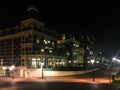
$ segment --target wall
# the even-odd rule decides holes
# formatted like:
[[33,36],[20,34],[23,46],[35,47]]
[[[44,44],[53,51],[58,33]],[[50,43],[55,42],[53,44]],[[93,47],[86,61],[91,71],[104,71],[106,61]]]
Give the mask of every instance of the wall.
[[[88,73],[94,71],[98,70],[98,67],[97,69],[82,71],[43,71],[43,77],[56,76],[65,76],[76,75]],[[42,77],[42,70],[41,69],[35,70],[31,69],[27,69],[25,70],[24,71],[24,76],[22,76],[26,78],[35,77]]]

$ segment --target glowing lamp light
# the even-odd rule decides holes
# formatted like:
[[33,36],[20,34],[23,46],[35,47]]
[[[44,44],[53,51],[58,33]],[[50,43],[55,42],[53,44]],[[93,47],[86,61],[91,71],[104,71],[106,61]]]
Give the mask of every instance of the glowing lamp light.
[[42,61],[41,64],[42,68],[44,64]]
[[114,58],[113,56],[112,60],[116,60],[115,56]]
[[91,61],[92,65],[95,61],[93,58]]
[[2,67],[3,71],[4,70],[8,67]]
[[10,67],[13,69],[16,67],[13,65]]

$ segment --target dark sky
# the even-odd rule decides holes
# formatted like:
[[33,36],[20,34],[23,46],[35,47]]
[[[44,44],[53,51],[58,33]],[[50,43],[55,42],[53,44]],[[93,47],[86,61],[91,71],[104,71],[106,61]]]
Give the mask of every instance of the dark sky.
[[[42,21],[47,25],[45,26],[59,33],[72,33],[78,36],[82,33],[89,33],[96,37],[96,41],[98,49],[99,50],[103,51],[103,54],[111,57],[119,53],[120,47],[120,9],[119,2],[115,2],[111,1],[107,2],[103,1],[97,1],[87,0],[89,1],[83,0],[33,0],[37,2],[38,3],[34,3],[37,5],[40,12],[40,16]],[[7,25],[8,26],[16,23],[23,19],[23,16],[24,18],[26,12],[25,9],[27,8],[28,2],[34,1],[32,0],[0,0],[0,28],[1,28]]]

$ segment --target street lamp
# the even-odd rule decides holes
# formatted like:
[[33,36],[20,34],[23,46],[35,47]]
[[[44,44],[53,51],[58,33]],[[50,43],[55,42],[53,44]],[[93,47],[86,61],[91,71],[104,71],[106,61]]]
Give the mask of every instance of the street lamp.
[[12,77],[14,80],[14,72],[13,71],[15,67],[13,64],[9,69],[12,71]]
[[107,67],[108,73],[108,77],[110,84],[112,81],[111,75],[112,76],[114,75],[111,74],[112,66],[114,66],[114,61],[117,59],[114,57],[113,56],[112,61],[107,61]]
[[92,65],[94,65],[95,60],[93,58],[91,61]]
[[[111,62],[110,63],[109,65],[108,63],[108,67],[107,67],[109,71],[109,79],[111,84],[111,78],[113,83],[114,79],[114,73],[112,76],[111,71],[112,70],[117,69],[117,68],[116,64],[120,62],[120,60],[115,57],[113,57]],[[112,67],[112,68],[111,69],[111,67]]]
[[114,57],[111,59],[114,61],[117,59]]
[[[93,59],[90,61],[93,67],[94,66],[95,60]],[[95,76],[94,76],[94,73],[92,73],[92,76],[93,76],[93,81],[95,81]],[[93,71],[94,72],[94,71]]]
[[4,77],[6,75],[5,70],[8,68],[4,66],[2,68],[4,72]]
[[41,69],[42,75],[41,76],[43,80],[43,70],[44,62],[41,62]]

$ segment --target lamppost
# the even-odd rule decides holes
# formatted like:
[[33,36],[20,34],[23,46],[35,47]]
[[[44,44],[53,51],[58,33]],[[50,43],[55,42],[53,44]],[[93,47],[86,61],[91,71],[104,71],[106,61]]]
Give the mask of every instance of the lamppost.
[[[92,65],[93,68],[94,66],[95,60],[94,59],[90,60],[90,61]],[[94,71],[92,72],[93,80],[94,82],[95,80]]]
[[43,80],[44,76],[43,78],[44,74],[43,76],[43,70],[44,62],[41,62],[41,73],[42,71],[41,76]]
[[[111,76],[111,72],[110,74],[111,70],[113,70],[118,68],[116,64],[119,62],[120,62],[120,60],[115,57],[113,57],[111,63],[108,68],[109,70],[109,78],[111,83],[111,78],[113,83],[115,79],[115,77],[113,73]],[[110,69],[111,64],[113,64],[112,69]]]
[[108,74],[109,82],[111,83],[112,78],[111,77],[111,68],[114,60],[115,62],[116,58],[112,58],[112,61],[107,61],[107,66]]
[[3,76],[7,75],[6,74],[5,71],[7,67],[3,66],[2,68],[4,72]]
[[13,64],[9,69],[12,71],[12,77],[14,80],[14,71],[13,71],[15,67]]

